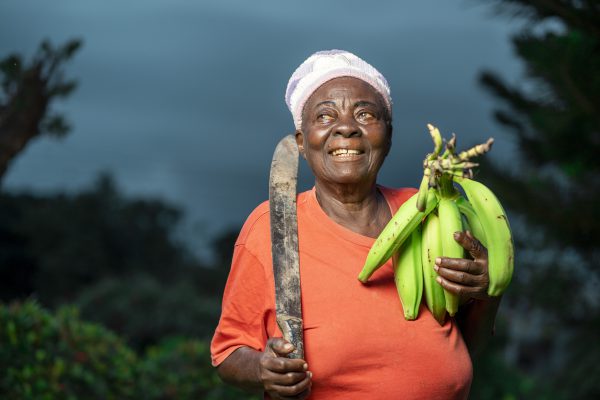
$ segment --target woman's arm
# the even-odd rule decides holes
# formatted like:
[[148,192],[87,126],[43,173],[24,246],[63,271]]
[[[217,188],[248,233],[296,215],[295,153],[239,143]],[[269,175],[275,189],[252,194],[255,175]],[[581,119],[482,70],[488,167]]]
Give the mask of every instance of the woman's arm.
[[258,377],[258,366],[260,357],[262,353],[248,347],[240,347],[228,356],[217,368],[217,372],[219,376],[224,382],[237,387],[243,390],[255,393],[262,393],[263,389],[262,385]]
[[223,381],[244,390],[256,393],[267,392],[272,399],[292,399],[303,400],[310,395],[312,373],[307,371],[308,367],[305,361],[301,359],[292,359],[286,358],[287,354],[293,351],[293,346],[282,338],[273,338],[268,340],[264,353],[247,347],[239,348],[226,358],[217,368],[217,372]]
[[465,304],[461,306],[456,316],[456,320],[460,328],[466,344],[472,357],[476,356],[485,345],[487,341],[494,333],[494,326],[496,314],[502,297],[490,297],[487,293],[489,282],[487,249],[468,231],[464,232],[458,232],[454,234],[455,240],[468,251],[472,259],[464,259],[441,257],[436,260],[435,268],[439,276],[438,281],[444,288],[459,295]]

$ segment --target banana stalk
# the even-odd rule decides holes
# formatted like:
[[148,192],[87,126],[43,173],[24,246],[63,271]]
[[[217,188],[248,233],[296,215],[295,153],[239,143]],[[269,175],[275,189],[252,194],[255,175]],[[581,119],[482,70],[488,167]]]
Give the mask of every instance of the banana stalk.
[[[511,233],[505,213],[497,199],[487,187],[473,180],[473,168],[479,165],[470,159],[490,151],[494,138],[460,153],[456,151],[456,134],[445,143],[439,130],[429,123],[428,129],[434,144],[434,150],[426,156],[423,162],[424,173],[418,192],[402,205],[376,240],[358,277],[364,284],[373,273],[393,255],[394,277],[406,320],[417,319],[421,299],[423,295],[428,308],[439,323],[444,324],[446,315],[455,315],[459,305],[459,297],[447,291],[435,281],[438,275],[433,268],[436,257],[464,258],[464,249],[454,240],[453,233],[467,227],[488,250],[490,283],[487,294],[498,297],[507,287],[511,279],[514,267],[514,253]],[[453,186],[454,180],[461,185],[468,199],[461,196]]]

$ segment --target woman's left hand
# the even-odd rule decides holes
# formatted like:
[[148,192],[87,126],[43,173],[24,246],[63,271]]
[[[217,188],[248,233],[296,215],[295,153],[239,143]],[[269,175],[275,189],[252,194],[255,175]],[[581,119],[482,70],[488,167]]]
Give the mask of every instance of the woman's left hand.
[[437,257],[434,267],[438,274],[437,280],[443,288],[460,296],[462,302],[467,301],[472,298],[475,299],[484,300],[489,298],[487,291],[489,283],[488,264],[488,256],[487,249],[468,231],[464,232],[458,232],[454,234],[454,238],[470,255],[473,259]]

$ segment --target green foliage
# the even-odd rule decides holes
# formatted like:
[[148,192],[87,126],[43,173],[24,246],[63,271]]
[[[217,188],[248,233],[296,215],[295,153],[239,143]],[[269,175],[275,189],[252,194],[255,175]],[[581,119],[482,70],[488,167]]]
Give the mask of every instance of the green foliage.
[[99,326],[80,321],[76,310],[72,308],[64,308],[58,311],[55,317],[44,310],[35,302],[27,302],[23,304],[0,305],[0,397],[4,399],[135,399],[136,370],[136,356],[116,335]]
[[148,348],[143,357],[139,357],[118,336],[99,325],[82,321],[76,309],[72,307],[62,308],[53,315],[32,301],[7,305],[0,302],[0,398],[8,400],[35,399],[114,399],[181,400],[204,399],[209,400],[258,399],[222,384],[211,364],[208,342],[181,338],[164,339],[158,346]]
[[[528,23],[513,39],[515,51],[526,67],[527,79],[517,86],[508,84],[496,74],[488,71],[482,74],[480,83],[500,100],[501,106],[495,113],[496,120],[512,134],[518,146],[519,170],[507,171],[503,165],[483,161],[480,179],[490,186],[516,220],[516,265],[511,294],[506,296],[503,310],[514,324],[520,319],[534,325],[533,314],[541,317],[531,329],[527,338],[519,338],[519,332],[512,331],[512,348],[518,366],[531,378],[544,383],[556,398],[585,399],[600,397],[600,381],[592,378],[600,373],[597,366],[598,354],[596,343],[600,313],[600,298],[596,283],[600,280],[600,207],[600,164],[597,160],[600,149],[600,14],[598,2],[550,0],[490,0],[501,12],[525,18]],[[530,393],[524,398],[537,398]]]
[[222,385],[220,379],[217,375],[215,369],[211,366],[209,348],[206,342],[195,340],[187,340],[179,338],[173,338],[163,341],[157,346],[148,348],[144,361],[140,364],[141,378],[140,384],[141,392],[141,398],[161,400],[194,399],[217,400],[257,400],[261,397],[248,395],[230,387]]

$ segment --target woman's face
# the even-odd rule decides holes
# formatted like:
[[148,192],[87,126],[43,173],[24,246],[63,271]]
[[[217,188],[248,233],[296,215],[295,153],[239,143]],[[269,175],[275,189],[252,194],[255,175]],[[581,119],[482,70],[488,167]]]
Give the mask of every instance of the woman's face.
[[340,77],[329,81],[318,88],[305,103],[302,119],[302,129],[295,134],[299,148],[315,175],[317,181],[338,184],[373,184],[376,180],[377,174],[391,146],[391,125],[386,115],[386,109],[381,95],[366,82],[353,77]]

